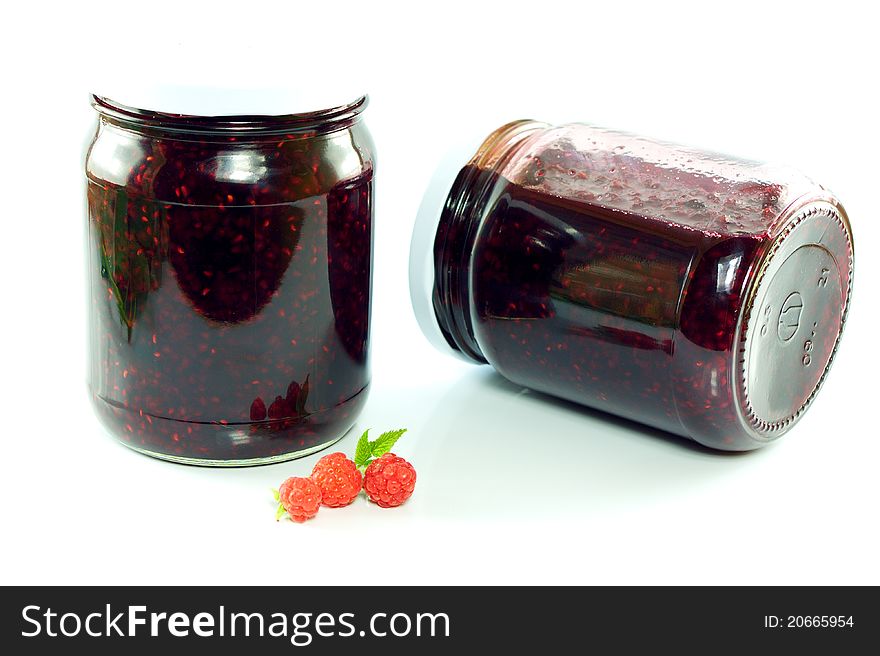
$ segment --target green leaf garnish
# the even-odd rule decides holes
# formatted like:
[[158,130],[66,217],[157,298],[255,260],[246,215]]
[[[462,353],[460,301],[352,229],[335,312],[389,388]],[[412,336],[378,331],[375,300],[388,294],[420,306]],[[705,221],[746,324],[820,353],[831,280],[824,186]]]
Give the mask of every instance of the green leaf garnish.
[[356,448],[354,460],[357,467],[366,467],[369,461],[371,453],[370,445],[368,435],[370,429],[366,429],[358,441]]
[[375,459],[389,452],[400,438],[407,430],[406,428],[383,432],[376,440],[370,441],[368,435],[369,429],[365,430],[358,442],[356,448],[354,461],[357,467],[362,468],[366,468]]
[[406,428],[383,432],[375,441],[371,442],[371,454],[374,458],[379,457],[387,453],[392,449],[394,445],[407,430]]

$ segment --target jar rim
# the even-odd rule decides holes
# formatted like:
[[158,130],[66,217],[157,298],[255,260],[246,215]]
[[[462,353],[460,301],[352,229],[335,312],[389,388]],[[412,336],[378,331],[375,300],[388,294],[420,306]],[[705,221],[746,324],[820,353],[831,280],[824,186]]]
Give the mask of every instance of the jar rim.
[[[451,222],[460,225],[469,224],[471,234],[475,235],[477,216],[470,212],[474,199],[464,200],[467,195],[483,196],[492,180],[485,173],[492,170],[511,148],[520,145],[525,135],[548,124],[528,119],[519,119],[496,128],[497,123],[456,140],[441,161],[424,193],[416,214],[410,245],[409,260],[409,283],[411,306],[422,333],[435,348],[469,362],[486,362],[476,343],[464,336],[467,331],[457,332],[464,344],[449,332],[455,323],[450,315],[440,318],[446,312],[435,305],[435,292],[449,286],[449,277],[462,274],[457,268],[441,267],[442,276],[437,269],[437,249],[446,250],[445,236],[440,240],[441,231],[445,234]],[[477,170],[483,172],[482,176],[475,174]]]
[[343,129],[353,124],[369,103],[369,96],[364,94],[348,104],[313,111],[287,114],[261,114],[205,115],[171,113],[128,106],[110,98],[92,93],[91,104],[100,115],[116,122],[133,126],[153,128],[176,133],[229,134],[299,134],[304,133],[321,134]]

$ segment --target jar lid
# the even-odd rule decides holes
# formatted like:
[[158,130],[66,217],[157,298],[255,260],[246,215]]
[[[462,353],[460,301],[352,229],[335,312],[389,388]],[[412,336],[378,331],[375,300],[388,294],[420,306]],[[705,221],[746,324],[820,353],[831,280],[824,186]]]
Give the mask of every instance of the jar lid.
[[211,117],[236,116],[282,116],[315,112],[349,105],[365,95],[365,91],[358,83],[337,85],[334,77],[334,84],[312,84],[294,87],[233,87],[206,85],[202,86],[181,86],[161,84],[133,84],[118,80],[98,81],[93,84],[93,95],[107,99],[113,104],[146,111],[166,114]]
[[853,248],[851,228],[843,208],[832,198],[808,204],[793,213],[759,265],[745,300],[739,333],[737,379],[739,406],[744,420],[756,439],[763,442],[777,438],[789,430],[811,404],[829,371],[845,322],[852,288]]
[[409,277],[411,303],[418,325],[429,342],[440,351],[454,355],[469,362],[474,362],[446,339],[440,327],[433,303],[433,294],[435,283],[435,268],[434,245],[441,217],[452,187],[460,171],[476,154],[480,147],[493,129],[489,128],[481,134],[463,138],[455,145],[449,149],[439,163],[425,191],[416,215],[410,248]]

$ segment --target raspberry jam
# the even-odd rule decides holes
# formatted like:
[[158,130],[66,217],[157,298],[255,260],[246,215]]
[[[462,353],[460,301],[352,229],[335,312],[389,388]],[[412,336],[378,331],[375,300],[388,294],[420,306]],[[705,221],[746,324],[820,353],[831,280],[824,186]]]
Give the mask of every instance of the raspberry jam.
[[[506,125],[488,137],[454,179],[441,206],[421,210],[413,250],[413,301],[425,332],[470,361],[488,363],[513,382],[681,435],[718,449],[749,450],[768,443],[788,430],[810,404],[827,372],[845,320],[852,279],[852,237],[846,214],[833,195],[796,172],[579,124],[556,126],[524,121]],[[429,291],[428,313],[419,313],[419,286]],[[420,285],[420,267],[425,256],[431,261],[427,285]],[[419,234],[428,225],[427,253],[418,252]]]
[[194,117],[136,110],[94,96],[100,122],[86,164],[88,182],[90,309],[90,390],[96,411],[110,431],[128,446],[156,457],[194,464],[227,465],[260,464],[304,455],[334,442],[351,427],[365,403],[369,381],[369,329],[371,282],[373,145],[360,117],[367,98],[331,110],[285,116]]

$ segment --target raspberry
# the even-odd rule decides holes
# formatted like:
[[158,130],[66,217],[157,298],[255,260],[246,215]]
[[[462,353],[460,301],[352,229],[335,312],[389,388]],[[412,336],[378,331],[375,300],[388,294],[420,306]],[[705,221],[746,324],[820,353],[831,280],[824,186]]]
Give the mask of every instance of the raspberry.
[[322,499],[321,489],[310,478],[296,477],[290,477],[283,482],[278,491],[280,503],[293,521],[300,523],[315,516],[319,509]]
[[269,419],[276,420],[285,418],[291,414],[287,405],[286,400],[279,395],[275,399],[270,405],[267,412]]
[[250,417],[251,421],[261,421],[265,419],[267,415],[267,410],[264,401],[258,396],[252,403],[250,410]]
[[362,486],[363,477],[353,461],[340,452],[336,452],[323,457],[315,465],[311,477],[321,490],[324,505],[330,507],[341,507],[350,504],[358,495]]
[[413,466],[405,460],[392,453],[388,453],[371,462],[364,475],[364,488],[369,498],[383,508],[396,507],[405,502],[412,495],[416,481],[416,472]]

